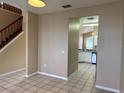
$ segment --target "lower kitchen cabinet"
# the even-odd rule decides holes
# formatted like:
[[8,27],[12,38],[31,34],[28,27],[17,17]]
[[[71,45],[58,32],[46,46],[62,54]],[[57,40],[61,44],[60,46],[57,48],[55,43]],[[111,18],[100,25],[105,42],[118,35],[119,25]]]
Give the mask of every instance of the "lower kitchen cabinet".
[[79,54],[78,59],[78,61],[81,62],[87,62],[91,63],[92,57],[92,52],[79,52],[78,56]]

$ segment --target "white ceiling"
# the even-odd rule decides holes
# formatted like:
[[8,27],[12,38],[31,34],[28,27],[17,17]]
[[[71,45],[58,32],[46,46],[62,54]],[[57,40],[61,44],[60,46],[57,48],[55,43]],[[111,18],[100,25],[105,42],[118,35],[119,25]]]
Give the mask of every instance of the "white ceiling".
[[78,8],[91,6],[96,5],[107,3],[118,1],[121,1],[119,0],[44,0],[44,1],[47,5],[46,7],[42,8],[36,8],[32,7],[27,4],[27,0],[0,0],[0,2],[3,1],[7,3],[15,6],[26,10],[29,11],[33,12],[37,14],[42,14],[54,12],[61,11],[70,10],[68,9],[64,9],[61,7],[62,5],[71,4],[72,6],[73,7],[69,9],[74,9]]

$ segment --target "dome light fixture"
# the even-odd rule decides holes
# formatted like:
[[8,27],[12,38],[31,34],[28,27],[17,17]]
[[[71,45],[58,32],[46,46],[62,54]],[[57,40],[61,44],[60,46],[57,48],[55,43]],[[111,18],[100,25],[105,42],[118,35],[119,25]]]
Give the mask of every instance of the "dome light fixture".
[[45,2],[42,0],[28,0],[28,4],[34,7],[42,7],[46,6]]

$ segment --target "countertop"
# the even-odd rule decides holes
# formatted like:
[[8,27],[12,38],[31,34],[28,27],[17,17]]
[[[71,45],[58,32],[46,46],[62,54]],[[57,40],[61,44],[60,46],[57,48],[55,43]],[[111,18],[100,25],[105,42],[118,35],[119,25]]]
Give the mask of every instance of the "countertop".
[[92,49],[78,49],[80,53],[81,52],[98,52],[96,50]]

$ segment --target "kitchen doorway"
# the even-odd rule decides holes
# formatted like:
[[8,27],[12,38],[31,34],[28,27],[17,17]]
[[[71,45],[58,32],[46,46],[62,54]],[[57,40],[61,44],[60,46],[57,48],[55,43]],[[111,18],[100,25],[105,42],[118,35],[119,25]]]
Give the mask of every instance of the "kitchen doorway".
[[98,40],[99,24],[99,16],[90,16],[86,17],[81,17],[80,20],[79,40],[78,55],[78,70],[79,70],[84,67],[86,66],[88,67],[87,69],[90,73],[90,77],[91,77],[94,83],[95,83],[96,77],[97,62],[98,44]]
[[80,86],[85,90],[85,87],[90,85],[89,91],[92,93],[95,84],[97,72],[97,57],[98,49],[97,51],[98,45],[98,41],[99,23],[99,16],[87,16],[89,17],[84,17],[70,18],[69,20],[69,24],[68,41],[68,77],[72,79],[77,79],[81,80],[80,83],[80,84],[84,84],[85,82],[85,86]]
[[[96,77],[97,54],[99,52],[97,51],[98,45],[98,41],[99,23],[99,16],[87,16],[89,17],[72,18],[69,19],[69,25],[68,42],[68,74],[69,78],[80,78],[80,80],[86,80],[88,82],[92,82],[91,85],[92,86],[91,89],[91,91],[95,83]],[[88,84],[87,82],[86,84]]]
[[98,50],[97,52],[98,42],[98,32],[99,28],[98,30],[99,24],[99,16],[90,16],[88,17],[84,17],[80,18],[80,24],[79,39],[79,43],[78,52],[79,50],[78,57],[78,62],[81,63],[87,63],[96,65],[97,63],[97,54]]

